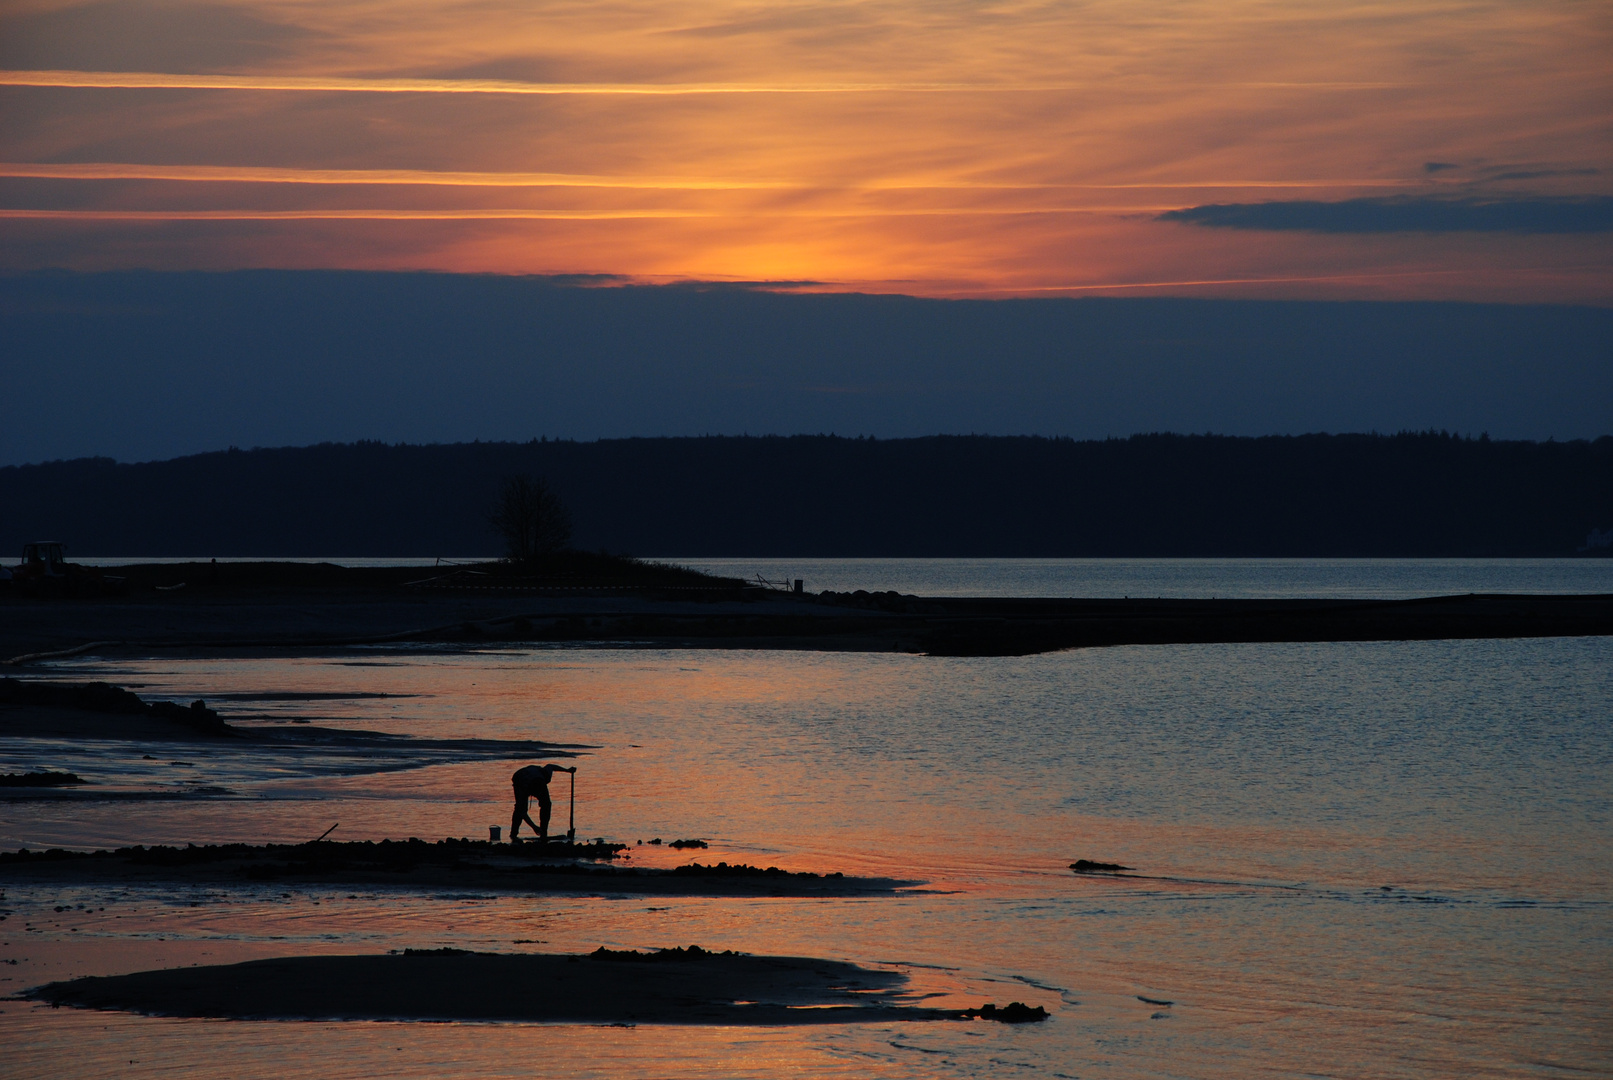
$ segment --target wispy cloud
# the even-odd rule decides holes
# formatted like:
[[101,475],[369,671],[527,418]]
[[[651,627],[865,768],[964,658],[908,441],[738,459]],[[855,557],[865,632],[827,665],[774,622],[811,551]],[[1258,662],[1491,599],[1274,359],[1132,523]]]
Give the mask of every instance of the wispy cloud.
[[0,209],[0,219],[152,222],[169,221],[412,221],[454,221],[551,220],[566,221],[704,218],[718,217],[717,212],[670,209],[594,210],[502,209],[454,209],[320,208],[287,210],[220,209],[145,210],[15,209]]
[[205,0],[90,0],[86,2],[30,4],[25,1],[0,9],[0,68],[83,68],[117,70],[227,70],[253,64],[282,62],[320,41],[324,35],[311,28],[282,20],[283,12],[250,10],[252,3],[216,3]]
[[1448,276],[1466,274],[1467,270],[1443,269],[1410,271],[1345,273],[1311,275],[1255,276],[1049,285],[1011,290],[981,290],[985,292],[1056,293],[1211,286],[1284,284],[1330,282],[1353,282]]
[[1538,168],[1495,172],[1487,176],[1486,180],[1497,181],[1513,181],[1568,177],[1587,177],[1601,175],[1601,170],[1594,168]]
[[631,208],[621,209],[472,208],[416,209],[400,208],[216,209],[175,209],[171,210],[0,208],[0,219],[112,221],[199,221],[440,220],[444,221],[553,220],[606,220],[764,217],[770,219],[864,219],[922,217],[1021,217],[1113,214],[1122,207],[934,207],[787,209],[762,208],[749,212],[732,209]]
[[224,75],[141,72],[57,70],[30,71],[0,70],[0,85],[56,88],[167,89],[440,94],[669,96],[748,94],[802,94],[1054,92],[1081,88],[1067,83],[961,82],[847,82],[832,81],[791,83],[713,82],[685,83],[553,83],[467,78],[375,78],[287,75]]
[[772,189],[799,186],[779,181],[688,177],[614,176],[550,173],[440,171],[407,169],[318,169],[279,167],[132,164],[126,163],[9,163],[0,163],[0,177],[93,180],[155,180],[181,182],[227,182],[328,185],[385,185],[475,187],[566,187],[671,190],[709,190]]
[[[52,88],[149,89],[436,94],[668,96],[744,94],[782,95],[900,93],[904,94],[1065,93],[1093,90],[1091,82],[1065,81],[1034,82],[1003,80],[955,81],[671,82],[541,82],[467,77],[441,78],[207,74],[59,69],[55,70],[0,70],[0,85]],[[1314,82],[1261,82],[1231,81],[1220,84],[1226,88],[1257,90],[1284,89],[1334,91],[1384,90],[1406,87],[1401,83],[1320,81]],[[1127,82],[1155,82],[1149,76]]]
[[[1317,6],[1266,0],[1106,0],[986,4],[947,0],[596,0],[350,0],[339,4],[252,0],[10,0],[0,17],[0,268],[281,265],[509,272],[626,272],[636,279],[803,280],[954,295],[1080,283],[1135,283],[1135,289],[1518,299],[1528,267],[1577,265],[1575,285],[1541,280],[1531,297],[1613,302],[1613,259],[1589,196],[1608,196],[1606,20],[1593,5],[1348,0]],[[1437,207],[1367,196],[1446,196]]]
[[1324,233],[1403,233],[1502,232],[1532,234],[1595,233],[1613,231],[1613,197],[1595,196],[1576,198],[1533,198],[1497,199],[1418,197],[1363,198],[1329,202],[1303,200],[1203,205],[1160,214],[1157,220],[1220,228],[1273,231],[1304,231]]
[[781,180],[674,176],[593,175],[589,174],[401,169],[325,169],[288,167],[94,162],[0,162],[0,177],[83,180],[152,180],[176,182],[471,187],[559,187],[666,190],[775,190],[830,187],[874,191],[951,190],[1012,191],[1156,191],[1212,189],[1281,189],[1403,187],[1416,183],[1410,180],[1361,178],[1298,180],[1235,179],[1122,183],[1034,183],[963,179],[941,176],[880,179],[858,183],[831,184]]

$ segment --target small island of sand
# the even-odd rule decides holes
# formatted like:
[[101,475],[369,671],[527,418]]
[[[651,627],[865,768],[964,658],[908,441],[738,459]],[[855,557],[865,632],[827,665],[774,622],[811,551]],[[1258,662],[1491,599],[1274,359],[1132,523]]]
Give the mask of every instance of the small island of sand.
[[1018,1004],[956,1011],[916,1006],[900,992],[908,980],[902,973],[824,959],[716,953],[693,946],[648,953],[600,949],[591,954],[488,954],[451,950],[406,950],[403,954],[289,957],[218,966],[178,968],[52,983],[27,993],[28,999],[62,1005],[180,1017],[298,1020],[407,1020],[766,1025],[962,1020],[978,1017],[1009,1022],[1046,1019],[1046,1012]]

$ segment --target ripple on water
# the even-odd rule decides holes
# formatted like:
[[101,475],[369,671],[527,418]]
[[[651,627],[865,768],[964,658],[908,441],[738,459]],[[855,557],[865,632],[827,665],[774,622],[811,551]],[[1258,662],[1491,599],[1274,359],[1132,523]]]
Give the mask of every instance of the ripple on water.
[[[109,890],[58,897],[7,887],[0,950],[9,987],[75,974],[289,953],[422,947],[569,950],[689,945],[903,964],[920,992],[970,1005],[1019,999],[1055,1013],[1047,1025],[762,1031],[611,1029],[607,1038],[548,1027],[233,1024],[158,1020],[4,1004],[0,1016],[11,1071],[38,1076],[71,1059],[76,1073],[210,1075],[220,1060],[242,1061],[238,1074],[428,1075],[451,1060],[456,1076],[503,1076],[534,1061],[581,1076],[786,1074],[1220,1076],[1314,1071],[1316,1062],[1388,1076],[1525,1074],[1545,1067],[1596,1068],[1604,1059],[1613,808],[1613,648],[1606,639],[1119,648],[1010,659],[727,652],[378,653],[371,667],[318,658],[61,664],[59,672],[150,684],[149,693],[216,700],[227,717],[261,709],[264,694],[344,695],[340,724],[422,737],[541,739],[598,744],[578,765],[578,828],[624,840],[700,836],[704,859],[928,878],[929,891],[869,900],[626,899],[403,894],[373,889]],[[507,820],[511,758],[366,772],[365,763],[274,754],[242,757],[164,746],[148,760],[126,748],[6,745],[3,764],[98,769],[131,792],[164,788],[183,798],[0,802],[5,846],[308,840],[339,822],[340,838],[473,836]],[[1065,868],[1077,858],[1121,862],[1147,878],[1077,877]],[[633,846],[634,862],[668,866],[685,853]],[[327,710],[333,698],[275,701],[288,722],[303,703]]]

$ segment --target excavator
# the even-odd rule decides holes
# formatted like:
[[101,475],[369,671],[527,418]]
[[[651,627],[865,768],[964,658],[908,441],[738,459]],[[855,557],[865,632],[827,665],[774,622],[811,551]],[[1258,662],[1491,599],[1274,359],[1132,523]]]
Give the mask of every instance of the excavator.
[[20,564],[11,568],[0,567],[0,586],[8,586],[12,593],[27,596],[50,597],[88,597],[116,595],[128,592],[126,578],[109,575],[100,569],[66,562],[63,543],[55,541],[37,541],[24,544]]

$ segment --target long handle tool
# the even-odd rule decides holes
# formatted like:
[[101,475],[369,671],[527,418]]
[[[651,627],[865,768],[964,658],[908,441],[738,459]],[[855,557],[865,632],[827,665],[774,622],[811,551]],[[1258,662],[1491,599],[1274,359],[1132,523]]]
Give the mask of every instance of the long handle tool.
[[568,843],[574,842],[575,832],[575,771],[573,770],[570,775],[570,803],[568,829]]

